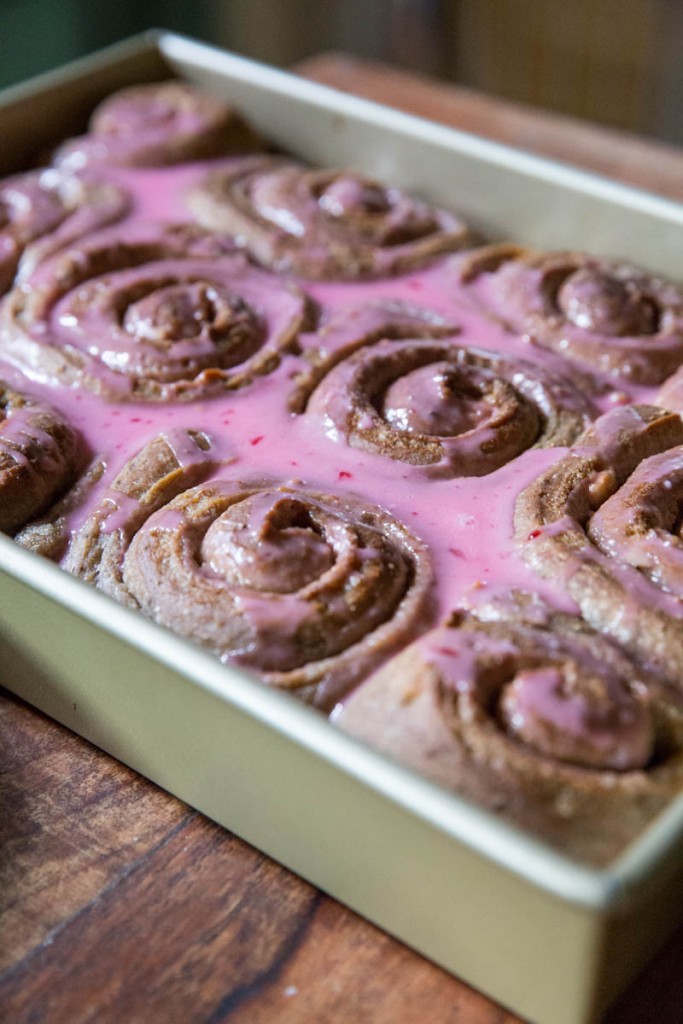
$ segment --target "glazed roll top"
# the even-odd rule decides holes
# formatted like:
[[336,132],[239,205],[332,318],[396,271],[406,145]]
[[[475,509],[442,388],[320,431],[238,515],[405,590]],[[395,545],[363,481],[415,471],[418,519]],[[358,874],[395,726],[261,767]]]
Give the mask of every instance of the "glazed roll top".
[[683,677],[683,578],[680,572],[682,543],[679,533],[683,492],[680,467],[683,449],[683,424],[679,416],[653,407],[626,407],[613,410],[596,421],[564,458],[525,489],[518,499],[515,516],[517,537],[524,559],[541,575],[554,579],[577,604],[587,621],[610,635],[665,674],[680,688]]
[[289,272],[317,279],[348,279],[384,276],[403,272],[434,259],[438,254],[460,248],[472,239],[469,230],[459,218],[395,187],[388,187],[351,171],[317,170],[276,157],[245,159],[210,171],[187,199],[200,224],[238,236],[259,262],[281,272]]
[[272,371],[278,364],[281,352],[293,344],[309,313],[306,299],[296,287],[250,265],[230,239],[213,236],[186,225],[146,224],[96,233],[43,264],[8,296],[0,318],[0,355],[49,383],[83,387],[110,400],[191,400],[249,384],[255,376]]
[[75,429],[56,411],[11,388],[0,380],[0,530],[11,534],[40,514],[70,486],[74,479],[83,456],[83,443]]
[[621,851],[679,788],[683,779],[683,705],[678,697],[580,620],[548,610],[543,621],[525,621],[523,616],[506,617],[484,606],[478,612],[456,615],[451,626],[432,631],[389,663],[337,708],[334,720],[343,728],[454,791],[476,801],[557,846],[592,863],[605,863]]
[[50,255],[91,231],[121,219],[130,210],[130,198],[125,189],[112,183],[69,175],[50,168],[11,177],[0,181],[0,295],[10,288],[18,270],[20,279],[28,277],[37,264]]
[[65,142],[55,154],[55,164],[69,170],[79,170],[85,166],[104,165],[159,166],[229,154],[257,151],[264,146],[256,133],[230,103],[197,89],[185,82],[172,80],[121,89],[103,101],[93,112],[87,135]]
[[312,393],[306,407],[306,416],[319,423],[322,431],[344,443],[419,468],[422,473],[437,477],[481,476],[493,472],[527,450],[536,447],[551,447],[571,443],[591,420],[591,404],[572,383],[531,363],[459,344],[454,340],[412,340],[384,340],[365,346],[333,365]]
[[[428,618],[432,571],[426,546],[383,510],[351,498],[317,493],[296,485],[243,481],[210,474],[205,483],[184,490],[187,470],[170,474],[165,460],[159,468],[154,450],[169,443],[162,438],[150,443],[119,476],[75,536],[65,566],[177,632],[208,647],[223,658],[251,668],[272,685],[290,689],[324,707],[415,634]],[[214,463],[211,442],[204,440],[188,465],[205,476]]]
[[517,333],[528,337],[535,345],[552,350],[609,377],[641,385],[658,385],[673,373],[683,361],[683,288],[627,263],[607,260],[581,252],[538,252],[509,245],[486,247],[461,261],[457,273],[475,298]]

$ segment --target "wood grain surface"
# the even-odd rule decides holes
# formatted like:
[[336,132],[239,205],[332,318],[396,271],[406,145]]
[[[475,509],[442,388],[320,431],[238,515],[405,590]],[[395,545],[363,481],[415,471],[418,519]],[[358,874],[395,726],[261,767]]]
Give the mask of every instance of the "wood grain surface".
[[[415,1024],[520,1024],[519,1019],[437,968],[223,830],[4,691],[0,695],[0,1020],[9,1024],[276,1024]],[[683,152],[565,119],[556,119],[451,86],[329,54],[308,62],[301,68],[308,76],[457,126],[581,164],[673,196],[683,197]],[[611,1011],[605,1024],[680,1024],[683,1019],[683,928]]]

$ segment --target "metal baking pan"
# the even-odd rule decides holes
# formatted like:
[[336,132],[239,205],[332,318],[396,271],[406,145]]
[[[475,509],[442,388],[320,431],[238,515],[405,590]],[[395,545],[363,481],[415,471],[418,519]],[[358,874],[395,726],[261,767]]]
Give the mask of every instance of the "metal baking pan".
[[[0,536],[0,681],[8,688],[227,827],[425,955],[536,1024],[592,1024],[680,921],[683,904],[683,799],[676,801],[618,861],[601,870],[584,867],[392,762],[336,729],[322,715],[244,676]],[[58,138],[81,130],[91,106],[112,89],[143,80],[180,76],[234,100],[264,134],[284,149],[324,165],[352,165],[382,179],[412,188],[458,210],[488,233],[551,247],[578,246],[606,255],[621,255],[664,272],[680,265],[683,254],[683,206],[379,106],[162,31],[138,37],[0,94],[3,173],[29,164]]]

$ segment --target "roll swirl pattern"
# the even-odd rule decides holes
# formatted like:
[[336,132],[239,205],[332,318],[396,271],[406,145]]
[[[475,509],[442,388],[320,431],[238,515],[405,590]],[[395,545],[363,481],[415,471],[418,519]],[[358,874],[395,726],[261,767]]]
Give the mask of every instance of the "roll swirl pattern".
[[13,389],[0,380],[0,531],[12,534],[41,513],[69,487],[74,480],[83,456],[82,443],[76,430],[55,410]]
[[650,406],[616,408],[596,421],[566,456],[523,491],[517,502],[515,514],[516,535],[526,562],[541,575],[554,579],[578,606],[585,619],[664,674],[680,689],[683,676],[683,551],[680,528],[683,499],[683,424],[679,416]]
[[230,233],[241,239],[258,262],[281,272],[289,272],[316,279],[347,279],[379,277],[402,273],[427,262],[441,253],[456,250],[469,243],[472,234],[456,215],[437,208],[395,187],[387,187],[356,172],[314,169],[276,157],[245,159],[212,170],[188,195],[188,204],[201,225]]
[[104,100],[92,114],[86,135],[66,141],[55,153],[53,162],[67,170],[78,170],[86,166],[107,165],[140,166],[161,166],[224,155],[260,151],[264,146],[257,134],[230,103],[197,89],[185,82],[171,80],[164,82],[133,86],[119,90]]
[[492,472],[530,448],[570,444],[591,420],[591,404],[569,381],[527,361],[459,344],[457,338],[383,340],[358,348],[345,359],[334,361],[307,401],[305,415],[320,423],[321,431],[351,446],[411,465],[427,475],[439,477],[482,476]]
[[273,686],[290,690],[322,707],[329,707],[339,695],[414,635],[427,622],[432,573],[426,546],[383,510],[350,498],[313,492],[295,484],[281,485],[272,481],[238,481],[221,473],[172,497],[159,490],[156,467],[142,454],[135,465],[126,469],[80,529],[64,566],[183,636],[208,648],[222,659],[245,667]]
[[91,231],[119,220],[129,211],[130,201],[125,189],[113,184],[66,174],[51,168],[5,178],[0,183],[0,295],[10,288],[18,271],[20,278],[26,278],[40,261]]
[[231,240],[209,235],[191,226],[138,224],[134,227],[99,232],[47,261],[8,295],[0,320],[0,354],[32,377],[54,384],[84,387],[110,400],[192,400],[248,385],[254,377],[274,370],[283,351],[292,346],[309,313],[308,301],[298,289],[250,265],[243,254],[236,252]]
[[337,724],[430,777],[582,859],[595,863],[608,862],[667,803],[683,779],[683,704],[660,683],[647,687],[636,665],[614,645],[572,617],[552,612],[538,622],[502,618],[483,609],[477,614],[456,614],[451,625],[433,631],[402,653],[355,692],[334,716]]
[[459,332],[455,323],[432,310],[411,305],[405,302],[380,298],[362,303],[343,306],[331,313],[323,314],[314,330],[300,339],[299,352],[302,358],[300,367],[291,375],[293,384],[288,397],[288,406],[293,413],[302,413],[315,389],[332,368],[360,349],[385,339],[398,340],[405,339],[450,337]]
[[533,343],[611,377],[641,385],[659,385],[683,363],[683,287],[627,263],[607,260],[581,252],[539,252],[510,245],[487,246],[459,262],[459,275],[477,301],[506,324],[513,332],[527,337]]

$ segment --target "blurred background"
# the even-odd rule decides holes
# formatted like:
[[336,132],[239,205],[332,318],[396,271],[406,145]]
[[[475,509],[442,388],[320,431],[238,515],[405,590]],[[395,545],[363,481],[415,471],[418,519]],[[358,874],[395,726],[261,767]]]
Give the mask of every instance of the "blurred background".
[[171,29],[283,67],[321,51],[338,50],[433,75],[516,101],[683,144],[683,121],[680,98],[683,93],[683,4],[678,0],[194,0],[190,3],[157,0],[0,0],[0,85],[8,85],[152,26]]

